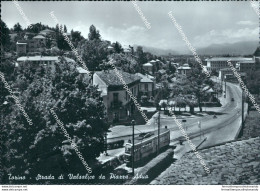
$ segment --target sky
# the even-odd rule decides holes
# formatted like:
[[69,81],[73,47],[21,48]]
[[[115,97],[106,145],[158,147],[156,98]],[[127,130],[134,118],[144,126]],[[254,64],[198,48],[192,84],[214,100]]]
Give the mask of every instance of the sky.
[[[73,29],[81,32],[84,37],[87,38],[90,25],[93,24],[100,32],[102,39],[113,42],[117,41],[124,45],[141,45],[149,47],[164,49],[170,49],[179,52],[187,52],[188,48],[182,38],[168,14],[171,11],[177,22],[181,26],[184,33],[194,48],[202,48],[214,44],[233,43],[245,41],[259,41],[259,20],[255,11],[252,7],[249,1],[242,2],[236,1],[227,2],[223,1],[209,2],[204,2],[200,1],[196,2],[157,2],[153,1],[135,2],[152,28],[148,29],[132,2],[126,2],[122,1],[116,2],[92,1],[93,2],[73,1],[58,1],[54,2],[48,1],[25,1],[23,2],[18,2],[31,24],[32,23],[42,22],[40,23],[53,27],[56,25],[49,13],[53,11],[54,14],[60,23],[66,25],[69,31]],[[23,27],[27,26],[26,22],[16,7],[13,2],[1,1],[2,8],[1,15],[2,20],[6,23],[9,28],[13,27],[15,23],[19,22]]]

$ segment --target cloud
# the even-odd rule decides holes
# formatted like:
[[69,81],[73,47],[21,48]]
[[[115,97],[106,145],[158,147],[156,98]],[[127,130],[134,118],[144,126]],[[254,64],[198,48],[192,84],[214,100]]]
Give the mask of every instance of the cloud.
[[240,25],[253,25],[257,24],[249,20],[245,21],[239,21],[235,24]]

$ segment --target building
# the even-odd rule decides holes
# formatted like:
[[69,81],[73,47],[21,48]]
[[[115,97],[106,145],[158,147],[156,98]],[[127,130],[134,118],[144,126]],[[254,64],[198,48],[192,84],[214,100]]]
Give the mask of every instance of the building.
[[81,67],[76,67],[76,69],[79,73],[79,78],[83,81],[87,83],[90,83],[91,79],[91,78],[88,73],[90,72],[86,70]]
[[39,35],[44,35],[42,36],[48,37],[54,39],[56,35],[55,31],[49,29],[45,29],[41,31],[40,31]]
[[241,61],[236,64],[236,66],[240,72],[246,72],[248,74],[256,69],[256,64],[255,60],[252,60],[248,61]]
[[145,95],[149,97],[154,96],[155,86],[155,82],[151,79],[150,79],[148,75],[144,75],[140,73],[136,73],[137,76],[141,77],[140,83],[139,86],[139,91],[140,95]]
[[17,42],[16,45],[16,51],[18,55],[25,54],[27,53],[27,43],[23,42]]
[[121,47],[123,48],[123,52],[127,55],[133,55],[134,54],[134,50],[133,47],[132,47],[129,45],[130,46],[124,45]]
[[39,67],[37,66],[41,65],[46,67],[50,67],[52,72],[56,71],[55,70],[55,65],[53,64],[60,62],[60,58],[57,56],[25,56],[17,58],[18,65],[19,64],[21,64],[26,62],[30,63],[35,64],[35,67]]
[[143,68],[145,72],[147,72],[151,74],[153,74],[153,64],[149,63],[145,63],[144,65],[143,63]]
[[[107,70],[105,71],[95,72],[93,76],[93,85],[97,85],[101,93],[106,110],[109,122],[110,121],[116,122],[120,120],[125,120],[129,117],[133,115],[136,111],[135,105],[116,73],[112,70]],[[125,72],[119,71],[124,81],[134,96],[137,97],[139,92],[139,84],[141,79],[138,75],[130,74]]]
[[232,72],[231,68],[222,68],[224,69],[220,69],[219,74],[219,78],[220,80],[224,80],[226,74],[227,75],[228,74],[233,75],[233,70]]
[[185,64],[184,65],[177,68],[178,73],[182,75],[186,75],[190,73],[191,72],[191,68],[187,63]]
[[225,68],[229,68],[228,61],[230,61],[233,65],[235,68],[236,64],[236,63],[246,61],[251,61],[255,59],[251,58],[237,57],[236,57],[216,57],[212,58],[206,59],[205,60],[207,63],[207,69],[209,72],[213,72],[214,71],[219,72],[221,68],[222,69]]
[[33,39],[36,43],[38,47],[45,47],[46,45],[46,38],[45,37],[41,35],[36,35],[38,36],[33,37]]
[[45,37],[43,38],[42,38],[43,36],[38,35],[32,39],[28,40],[19,40],[16,44],[16,51],[18,54],[18,55],[22,53],[24,54],[32,52],[37,52],[41,51],[41,48],[45,47],[46,43],[46,41]]

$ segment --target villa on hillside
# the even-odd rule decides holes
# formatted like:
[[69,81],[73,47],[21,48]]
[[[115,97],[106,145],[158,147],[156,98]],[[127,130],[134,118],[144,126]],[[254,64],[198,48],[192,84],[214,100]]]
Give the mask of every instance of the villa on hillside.
[[151,79],[150,78],[148,75],[144,75],[140,73],[136,73],[137,76],[141,77],[140,83],[139,86],[139,93],[143,95],[145,95],[149,97],[154,96],[155,92],[154,93],[155,89],[155,82]]
[[177,70],[179,74],[186,75],[190,73],[191,72],[191,68],[188,64],[184,64],[184,65],[177,68]]
[[[116,73],[112,70],[107,70],[103,71],[99,71],[94,73],[93,78],[93,85],[97,85],[101,93],[108,117],[109,122],[115,122],[128,119],[128,117],[132,116],[137,110],[134,103],[125,89],[122,83]],[[119,71],[122,77],[132,94],[137,98],[139,91],[139,85],[142,78],[136,75],[127,73],[122,71]]]

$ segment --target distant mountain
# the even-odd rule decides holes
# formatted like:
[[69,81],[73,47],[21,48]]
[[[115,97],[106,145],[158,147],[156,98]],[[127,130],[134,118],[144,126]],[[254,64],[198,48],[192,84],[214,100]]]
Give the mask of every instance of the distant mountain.
[[205,48],[203,48],[197,49],[197,54],[200,55],[221,55],[225,54],[236,55],[249,55],[254,53],[259,44],[255,41],[246,41],[242,42],[239,42],[231,44],[230,43],[222,44],[213,44]]
[[150,53],[155,55],[157,56],[168,55],[170,53],[174,55],[178,55],[181,54],[175,51],[170,49],[165,49],[167,50],[158,48],[144,46],[140,45],[133,45],[135,50],[137,47],[137,46],[141,46],[143,47],[143,51],[146,52],[150,52]]

